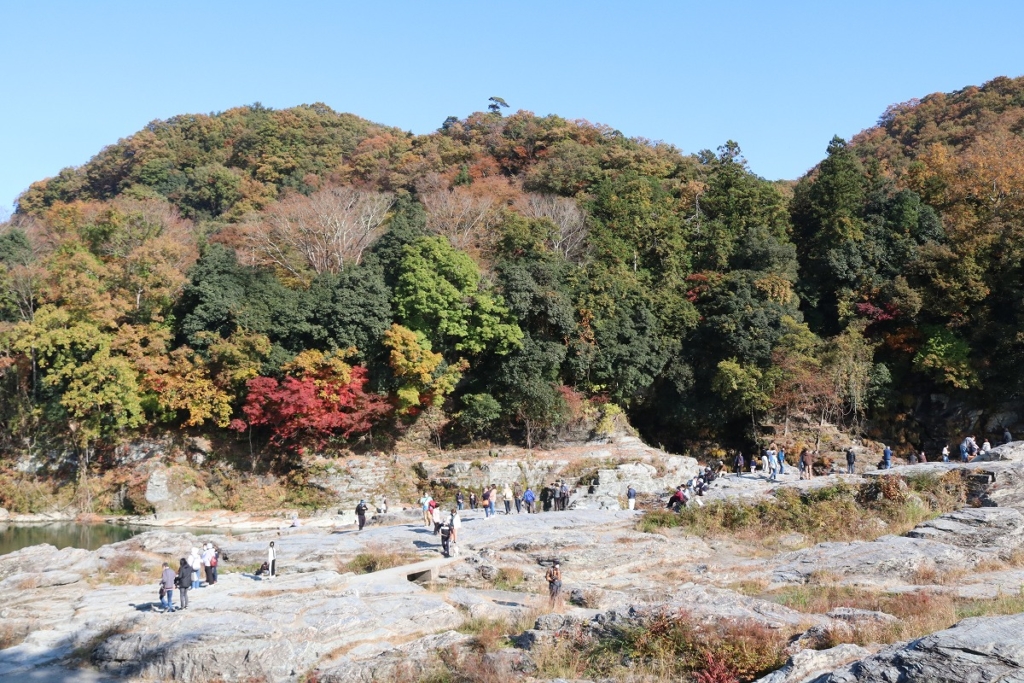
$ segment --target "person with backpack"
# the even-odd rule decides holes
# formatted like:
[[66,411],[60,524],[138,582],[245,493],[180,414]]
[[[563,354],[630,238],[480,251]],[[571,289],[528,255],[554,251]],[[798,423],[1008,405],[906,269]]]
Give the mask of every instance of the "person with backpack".
[[162,563],[162,570],[160,582],[160,601],[163,609],[167,612],[173,612],[173,593],[175,586],[177,577],[175,572],[170,567],[168,562]]
[[534,514],[534,507],[536,500],[536,495],[529,485],[523,495],[523,501],[526,507],[527,514]]
[[213,583],[216,584],[218,580],[218,568],[221,557],[221,551],[218,547],[211,543],[210,545],[212,550],[211,565]]
[[629,510],[635,510],[636,498],[637,493],[635,489],[632,484],[629,484],[627,490],[627,501]]
[[358,521],[358,530],[362,531],[366,522],[366,515],[368,508],[364,500],[361,499],[355,509],[355,513]]
[[486,485],[483,489],[481,496],[481,504],[485,513],[485,519],[490,517],[491,513],[490,500],[491,491]]
[[189,588],[192,584],[192,578],[193,574],[191,566],[186,558],[180,558],[179,566],[177,576],[177,585],[179,589],[179,595],[180,609],[184,609],[188,607],[188,598]]

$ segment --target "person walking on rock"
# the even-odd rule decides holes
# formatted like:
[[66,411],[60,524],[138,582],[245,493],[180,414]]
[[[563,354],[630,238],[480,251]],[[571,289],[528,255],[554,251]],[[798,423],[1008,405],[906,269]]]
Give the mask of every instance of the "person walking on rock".
[[536,500],[536,495],[529,485],[523,495],[523,501],[526,507],[527,514],[534,514],[534,507]]
[[452,531],[449,520],[444,520],[440,525],[439,529],[442,552],[444,557],[450,557],[451,541]]
[[355,513],[358,521],[358,530],[362,531],[366,522],[366,515],[368,508],[364,500],[361,499],[355,509]]
[[162,607],[166,612],[174,612],[173,601],[173,593],[177,577],[175,572],[170,568],[169,563],[164,562],[162,566],[162,570],[160,582],[160,599]]
[[269,542],[267,560],[269,571],[269,578],[272,579],[276,577],[276,566],[277,552],[274,540]]
[[854,474],[855,470],[856,454],[853,446],[850,446],[846,452],[847,472],[849,474]]
[[522,500],[522,489],[518,481],[516,481],[513,486],[513,495],[517,514],[521,514]]
[[559,601],[562,585],[562,576],[559,562],[555,561],[551,567],[546,572],[546,578],[549,588],[549,604],[552,611]]
[[632,484],[630,484],[627,489],[627,502],[629,511],[635,510],[636,498],[636,491]]
[[188,607],[188,595],[192,581],[193,572],[191,566],[186,558],[180,558],[177,578],[179,590],[179,596],[180,608],[184,609]]
[[884,465],[883,469],[887,470],[892,468],[892,456],[893,454],[891,449],[888,445],[884,445],[883,454],[883,461]]
[[442,525],[444,521],[443,516],[443,512],[439,505],[433,508],[431,513],[434,533],[435,536],[439,534]]
[[777,459],[779,466],[779,474],[784,476],[785,466],[785,458],[786,454],[784,445],[778,449]]

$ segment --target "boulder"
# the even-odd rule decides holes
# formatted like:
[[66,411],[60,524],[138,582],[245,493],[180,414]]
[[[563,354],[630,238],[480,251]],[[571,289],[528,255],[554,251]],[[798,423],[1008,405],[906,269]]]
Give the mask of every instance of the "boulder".
[[7,509],[0,507],[0,521],[6,521],[10,518],[10,514]]
[[1024,640],[1019,636],[1024,628],[1024,614],[967,619],[950,628],[907,643],[889,647],[874,654],[812,679],[813,683],[873,683],[879,681],[925,681],[931,683],[1005,683],[1024,681]]
[[1007,444],[998,446],[986,452],[978,454],[973,462],[1014,461],[1019,462],[1024,460],[1024,441],[1014,441]]
[[1024,544],[1024,514],[1013,508],[987,507],[989,508],[966,508],[943,515],[935,519],[924,522],[906,534],[909,538],[921,538],[967,548],[973,548],[989,550],[1012,550]]
[[881,586],[913,580],[920,570],[959,571],[972,568],[985,559],[991,559],[991,555],[974,549],[954,546],[932,540],[884,535],[874,541],[832,542],[821,543],[806,549],[783,554],[779,558],[780,563],[772,572],[772,580],[778,583],[805,583],[815,574],[831,574],[840,577],[858,577],[862,583],[868,582]]
[[758,680],[754,683],[805,683],[825,672],[833,670],[837,667],[847,663],[871,655],[871,650],[852,644],[843,644],[835,647],[823,650],[803,650],[791,656],[785,665],[780,669]]

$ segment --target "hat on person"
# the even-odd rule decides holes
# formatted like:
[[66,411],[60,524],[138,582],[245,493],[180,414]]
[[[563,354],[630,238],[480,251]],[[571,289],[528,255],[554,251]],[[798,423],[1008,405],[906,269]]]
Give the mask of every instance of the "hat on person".
[[199,551],[198,548],[194,547],[191,549],[191,553],[194,554],[198,554]]

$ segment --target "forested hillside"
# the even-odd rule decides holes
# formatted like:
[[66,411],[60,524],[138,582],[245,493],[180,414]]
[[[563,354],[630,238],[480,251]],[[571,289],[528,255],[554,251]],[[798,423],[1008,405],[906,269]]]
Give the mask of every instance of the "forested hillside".
[[768,182],[750,172],[736,143],[689,156],[666,144],[625,137],[609,127],[521,111],[507,116],[498,97],[488,111],[446,120],[434,134],[417,136],[314,105],[276,111],[258,105],[158,122],[102,151],[88,163],[32,185],[20,198],[16,215],[0,229],[0,447],[9,454],[61,442],[74,445],[84,457],[150,426],[234,431],[283,454],[370,444],[382,448],[411,428],[426,428],[441,447],[478,439],[534,444],[586,417],[625,410],[649,440],[678,450],[704,439],[742,445],[797,415],[866,428],[900,427],[899,438],[916,446],[928,438],[927,421],[953,404],[985,410],[1018,396],[1023,374],[1024,80],[1000,78],[983,86],[894,106],[849,144],[836,137],[819,167],[795,184]]

